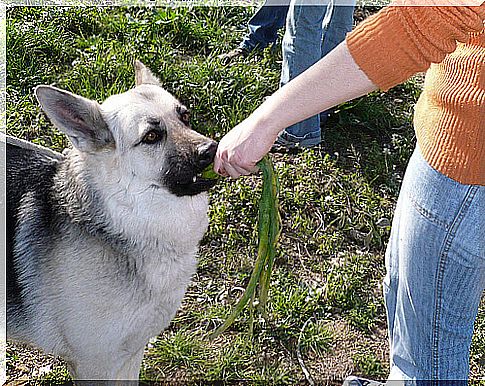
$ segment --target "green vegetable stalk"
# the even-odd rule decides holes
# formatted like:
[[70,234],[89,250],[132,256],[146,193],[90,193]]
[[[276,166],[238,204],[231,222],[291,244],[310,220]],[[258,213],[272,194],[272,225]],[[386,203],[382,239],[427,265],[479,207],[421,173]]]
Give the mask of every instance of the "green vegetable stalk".
[[203,170],[201,174],[202,178],[207,179],[216,179],[220,178],[220,175],[215,172],[213,168],[214,168],[214,164],[212,163]]
[[281,223],[278,200],[279,183],[275,173],[273,165],[269,157],[265,156],[257,165],[262,170],[263,176],[263,187],[259,207],[258,232],[258,252],[253,271],[245,291],[232,312],[223,324],[211,335],[211,339],[213,339],[225,331],[235,320],[242,311],[246,305],[256,294],[256,289],[259,283],[259,306],[264,314],[268,296],[271,274],[275,258],[277,241],[280,233]]

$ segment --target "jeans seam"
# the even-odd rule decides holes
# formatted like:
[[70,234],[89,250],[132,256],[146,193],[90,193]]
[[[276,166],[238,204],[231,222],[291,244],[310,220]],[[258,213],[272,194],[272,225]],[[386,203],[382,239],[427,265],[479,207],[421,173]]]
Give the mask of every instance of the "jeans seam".
[[[293,51],[297,50],[296,49],[296,41],[297,31],[301,13],[301,6],[296,5],[296,1],[295,3],[293,12],[294,16],[294,33],[292,36],[291,40],[293,48]],[[293,79],[294,71],[294,57],[296,56],[296,52],[294,52],[290,57],[291,59],[291,64],[289,60],[288,61],[288,82],[289,82]],[[297,11],[299,15],[297,15],[295,11]]]
[[456,234],[456,230],[462,221],[464,216],[476,194],[477,190],[477,186],[471,186],[466,193],[464,200],[449,228],[444,240],[443,249],[440,253],[439,267],[438,272],[436,288],[436,297],[432,336],[432,378],[438,380],[439,372],[438,364],[439,360],[439,338],[438,334],[441,315],[442,296],[443,280],[444,272],[448,258],[448,253],[454,240]]
[[444,227],[448,232],[451,228],[450,225],[444,221],[440,219],[435,215],[418,204],[418,202],[410,195],[409,197],[415,209],[424,217],[440,226]]

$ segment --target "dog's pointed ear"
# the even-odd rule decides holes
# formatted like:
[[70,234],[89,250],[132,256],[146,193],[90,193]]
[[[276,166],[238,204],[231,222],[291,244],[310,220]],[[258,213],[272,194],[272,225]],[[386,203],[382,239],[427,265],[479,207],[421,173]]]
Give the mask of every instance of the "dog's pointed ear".
[[152,84],[156,85],[161,86],[161,83],[159,79],[140,61],[139,60],[135,60],[134,64],[135,70],[135,82],[136,86],[138,86],[142,84]]
[[100,105],[95,101],[91,100],[51,86],[42,85],[35,88],[35,95],[43,110],[55,126],[68,136],[73,145],[80,150],[86,152],[93,152],[98,151],[108,146],[114,146],[114,139],[101,113]]

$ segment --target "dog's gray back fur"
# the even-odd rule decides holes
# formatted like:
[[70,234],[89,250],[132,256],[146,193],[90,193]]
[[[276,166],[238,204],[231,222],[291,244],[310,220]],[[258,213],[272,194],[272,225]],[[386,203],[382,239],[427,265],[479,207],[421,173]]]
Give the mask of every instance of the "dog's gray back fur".
[[[144,347],[150,338],[168,326],[180,304],[187,286],[196,268],[195,256],[199,242],[207,227],[207,197],[204,191],[214,184],[196,176],[210,162],[216,151],[213,142],[187,128],[187,122],[177,121],[178,102],[156,85],[157,79],[139,62],[137,74],[137,84],[155,84],[127,94],[127,98],[146,101],[147,110],[151,104],[159,103],[146,114],[161,114],[160,119],[167,134],[154,145],[136,139],[139,131],[153,124],[140,122],[137,109],[133,110],[134,122],[118,117],[126,111],[117,112],[116,105],[124,101],[122,95],[98,108],[95,103],[53,88],[39,89],[38,96],[53,121],[67,133],[76,147],[62,155],[9,137],[7,147],[7,256],[7,332],[9,338],[29,343],[64,358],[76,379],[137,379]],[[120,122],[134,126],[128,133]],[[80,127],[72,130],[64,121]]]
[[[26,274],[35,280],[37,275],[36,267],[42,264],[41,258],[45,255],[45,251],[38,250],[45,248],[49,245],[50,226],[52,213],[51,189],[58,166],[63,157],[62,155],[36,146],[28,142],[7,136],[7,187],[10,187],[7,197],[7,308],[9,333],[15,330],[28,330],[25,309],[26,305],[22,299],[18,266],[25,266]],[[31,227],[32,231],[20,245],[15,242],[20,238],[16,234],[21,232],[21,227]],[[15,255],[24,256],[28,264],[19,261],[16,268],[14,262],[14,247],[20,250]],[[26,246],[30,249],[26,256],[20,249]],[[28,219],[20,213],[29,213]]]

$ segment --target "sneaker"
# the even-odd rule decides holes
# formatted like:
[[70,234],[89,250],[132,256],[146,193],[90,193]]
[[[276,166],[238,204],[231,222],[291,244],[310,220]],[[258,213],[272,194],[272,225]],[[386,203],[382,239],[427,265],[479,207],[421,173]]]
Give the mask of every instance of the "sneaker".
[[240,58],[244,58],[248,56],[249,52],[248,50],[244,48],[239,47],[229,52],[217,56],[217,57],[221,62],[224,66]]
[[354,376],[348,376],[344,381],[342,385],[343,386],[383,386],[386,384],[377,381],[361,378]]
[[279,136],[278,136],[275,142],[272,146],[270,152],[273,153],[280,153],[284,154],[287,153],[292,154],[296,154],[303,150],[299,143],[289,141]]
[[306,149],[319,149],[322,142],[312,144],[297,142],[290,141],[279,135],[276,140],[270,151],[272,153],[286,153],[295,154],[300,152]]
[[270,150],[270,153],[289,154],[296,154],[303,150],[304,149],[298,146],[289,146],[281,144],[276,143],[274,144],[273,144]]

